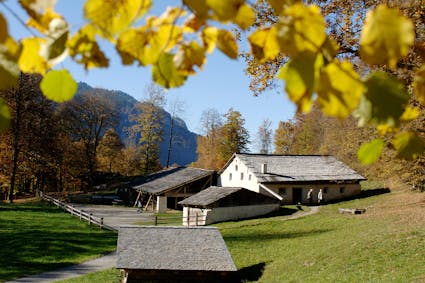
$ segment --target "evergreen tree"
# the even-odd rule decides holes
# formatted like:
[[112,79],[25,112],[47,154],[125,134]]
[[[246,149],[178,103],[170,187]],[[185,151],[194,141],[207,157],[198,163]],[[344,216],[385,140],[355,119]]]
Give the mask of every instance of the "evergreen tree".
[[248,151],[249,138],[249,134],[247,130],[244,126],[245,125],[245,121],[240,112],[236,111],[231,107],[225,115],[226,120],[221,129],[221,134],[220,155],[222,160],[226,161],[235,153],[240,153]]

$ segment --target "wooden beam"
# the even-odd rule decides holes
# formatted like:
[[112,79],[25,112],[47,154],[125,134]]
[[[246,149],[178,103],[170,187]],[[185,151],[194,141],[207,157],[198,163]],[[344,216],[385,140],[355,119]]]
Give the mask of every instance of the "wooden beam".
[[149,205],[150,200],[151,201],[153,195],[151,193],[150,196],[144,209],[144,210],[148,210],[147,209]]

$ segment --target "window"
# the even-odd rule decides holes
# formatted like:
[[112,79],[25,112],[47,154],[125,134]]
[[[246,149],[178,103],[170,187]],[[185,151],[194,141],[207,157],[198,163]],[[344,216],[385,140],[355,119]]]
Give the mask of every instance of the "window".
[[235,171],[238,171],[238,165],[235,165]]
[[323,193],[327,194],[328,193],[328,189],[329,188],[325,187],[324,186]]
[[250,182],[251,178],[251,174],[249,174],[248,179]]
[[340,192],[342,195],[345,191],[345,187],[340,187]]
[[278,191],[279,195],[286,195],[286,188],[279,188]]
[[240,179],[243,180],[244,176],[244,173],[241,173],[240,175]]
[[229,181],[233,180],[232,179],[232,173],[229,173]]

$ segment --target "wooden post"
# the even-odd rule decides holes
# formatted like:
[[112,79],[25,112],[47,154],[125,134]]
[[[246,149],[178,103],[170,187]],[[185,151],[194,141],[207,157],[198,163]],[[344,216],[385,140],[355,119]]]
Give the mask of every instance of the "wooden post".
[[83,210],[78,211],[81,213],[79,213],[80,217],[80,222],[82,220],[82,216]]
[[195,226],[198,226],[198,213],[196,213],[195,216]]
[[100,228],[103,229],[103,217],[101,217],[100,222]]
[[92,219],[92,213],[89,214],[89,220],[88,218],[89,222],[89,227],[91,225]]
[[154,225],[157,226],[158,224],[158,218],[155,214],[154,219]]

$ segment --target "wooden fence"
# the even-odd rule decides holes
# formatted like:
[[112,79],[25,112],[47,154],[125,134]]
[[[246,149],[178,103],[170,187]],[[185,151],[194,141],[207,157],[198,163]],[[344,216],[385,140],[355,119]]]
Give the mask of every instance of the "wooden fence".
[[117,229],[111,226],[104,224],[104,220],[103,217],[99,218],[92,215],[92,213],[88,213],[81,210],[77,209],[73,206],[65,203],[61,201],[47,195],[43,194],[41,194],[41,198],[52,203],[53,204],[76,216],[80,218],[81,221],[84,220],[88,221],[89,225],[93,224],[98,226],[102,229],[105,228],[113,231],[117,231]]

